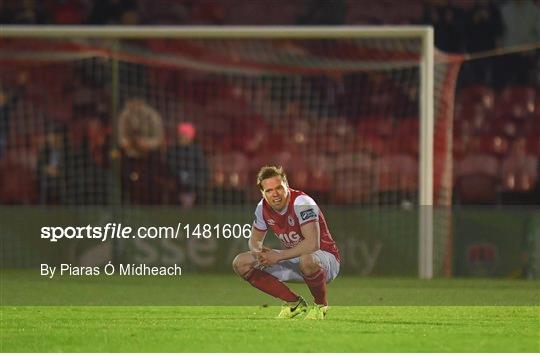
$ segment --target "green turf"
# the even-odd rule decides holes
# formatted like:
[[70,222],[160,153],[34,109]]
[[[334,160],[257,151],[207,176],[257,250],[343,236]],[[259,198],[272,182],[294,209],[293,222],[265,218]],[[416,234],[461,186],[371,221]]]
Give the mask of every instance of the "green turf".
[[[196,352],[203,351],[242,352],[397,352],[540,352],[540,295],[538,282],[512,280],[448,279],[433,280],[365,278],[341,276],[329,286],[329,298],[332,305],[327,319],[323,321],[283,320],[272,319],[278,312],[278,303],[233,275],[188,275],[177,278],[114,277],[46,279],[36,276],[36,272],[5,271],[1,272],[0,352],[48,352],[53,351],[76,352]],[[307,297],[310,293],[303,284],[292,287]]]
[[[161,305],[165,306],[180,305],[221,305],[239,306],[272,304],[272,299],[252,287],[246,282],[231,274],[187,274],[180,277],[127,277],[123,276],[75,277],[63,277],[50,279],[39,276],[39,271],[13,271],[5,270],[0,273],[2,304],[15,306],[24,305],[112,305]],[[408,278],[365,278],[347,275],[341,275],[329,285],[329,299],[332,305],[353,306],[377,305],[388,306],[417,305],[421,306],[432,305],[453,306],[457,305],[508,306],[522,306],[540,305],[540,282],[523,280],[463,279],[445,279],[423,280]],[[292,284],[292,288],[307,296],[310,292],[304,284]]]
[[38,351],[71,352],[184,352],[213,351],[228,352],[297,352],[393,352],[397,351],[408,352],[540,352],[538,307],[420,306],[383,307],[379,306],[361,307],[333,306],[326,321],[282,320],[271,319],[278,311],[277,307],[234,306],[206,307],[197,306],[162,307],[3,307],[1,340],[3,352],[33,352]]

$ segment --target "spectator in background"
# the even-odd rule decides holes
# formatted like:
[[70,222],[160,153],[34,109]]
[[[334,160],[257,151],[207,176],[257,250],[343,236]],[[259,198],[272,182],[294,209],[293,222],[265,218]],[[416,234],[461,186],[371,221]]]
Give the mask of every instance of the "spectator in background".
[[163,162],[159,151],[152,151],[143,156],[134,158],[122,156],[122,168],[121,172],[122,192],[123,194],[122,199],[124,204],[150,205],[175,203],[168,198],[174,193],[174,182],[166,166]]
[[107,189],[108,185],[107,176],[107,171],[109,167],[110,129],[99,117],[89,117],[85,123],[83,140],[81,145],[73,151],[74,157],[73,162],[75,179],[70,184],[75,192],[75,203],[87,205],[102,205],[107,204]]
[[67,139],[67,133],[65,128],[61,126],[53,126],[47,131],[45,139],[45,144],[39,153],[37,164],[37,187],[41,204],[63,204],[67,203],[69,198],[67,189],[69,156],[70,149]]
[[162,161],[160,149],[164,143],[164,134],[163,123],[161,115],[144,101],[139,99],[127,101],[119,117],[118,124],[119,144],[122,151],[121,155],[123,200],[125,203],[142,204],[152,204],[167,203],[168,193],[173,185],[166,168]]
[[144,101],[139,99],[134,99],[126,102],[118,120],[118,125],[119,145],[126,155],[134,158],[141,157],[152,151],[158,150],[164,144],[164,135],[163,120],[159,113]]
[[195,142],[196,128],[192,123],[186,122],[177,125],[176,129],[177,139],[177,143],[166,152],[166,160],[169,168],[175,178],[179,194],[179,201],[182,206],[186,208],[193,206],[196,201],[200,203],[204,201],[208,185],[208,169],[206,160],[202,148]]

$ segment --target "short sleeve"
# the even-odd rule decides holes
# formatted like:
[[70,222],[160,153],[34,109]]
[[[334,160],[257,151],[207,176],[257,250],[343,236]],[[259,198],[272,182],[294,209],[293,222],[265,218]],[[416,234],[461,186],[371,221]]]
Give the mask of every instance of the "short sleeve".
[[295,213],[301,225],[305,224],[305,223],[318,220],[319,216],[319,209],[315,201],[310,197],[306,195],[299,195],[294,202],[294,207]]
[[263,213],[263,208],[262,199],[261,201],[257,206],[255,212],[255,218],[252,226],[261,231],[266,231],[268,228],[265,221],[264,222]]

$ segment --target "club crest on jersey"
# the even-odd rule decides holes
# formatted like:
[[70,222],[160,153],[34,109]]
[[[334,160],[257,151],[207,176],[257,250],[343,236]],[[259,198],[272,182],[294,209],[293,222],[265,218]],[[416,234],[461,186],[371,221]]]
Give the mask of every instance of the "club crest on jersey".
[[267,222],[267,224],[273,226],[271,225],[275,225],[275,221],[273,219],[269,219],[265,222]]
[[314,208],[311,208],[304,211],[301,211],[300,216],[301,214],[301,219],[304,221],[308,220],[310,218],[316,217],[316,215],[313,209]]
[[288,217],[288,223],[291,227],[295,225],[295,223],[294,219],[290,214]]

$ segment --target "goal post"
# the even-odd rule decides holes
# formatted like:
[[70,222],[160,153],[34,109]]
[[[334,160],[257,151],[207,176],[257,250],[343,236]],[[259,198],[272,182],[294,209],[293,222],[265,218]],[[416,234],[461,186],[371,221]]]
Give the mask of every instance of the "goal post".
[[429,279],[433,278],[433,157],[434,115],[434,39],[433,28],[429,27],[423,31],[422,41],[421,77],[420,84],[421,88],[420,103],[420,138],[419,193],[419,277]]
[[[188,27],[166,26],[153,27],[133,26],[0,26],[0,39],[86,40],[78,49],[61,47],[56,56],[47,51],[34,58],[37,62],[45,57],[51,61],[67,59],[61,55],[73,54],[73,60],[102,56],[111,59],[111,83],[114,117],[116,121],[122,109],[119,101],[120,80],[118,62],[123,61],[166,68],[174,67],[193,68],[198,71],[244,73],[248,76],[255,72],[262,76],[271,75],[273,71],[290,75],[292,79],[304,73],[348,73],[418,67],[418,131],[416,135],[418,150],[417,196],[414,200],[418,208],[418,276],[428,279],[434,277],[434,196],[441,185],[434,182],[434,172],[435,103],[435,54],[433,30],[430,26],[389,26],[291,27],[287,26],[259,27],[230,26],[220,27]],[[268,49],[253,42],[239,49],[245,50],[250,61],[226,57],[222,63],[213,59],[197,61],[195,56],[177,57],[159,52],[149,53],[130,52],[124,53],[121,47],[114,44],[121,40],[150,40],[154,39],[207,41],[266,40],[363,40],[349,46],[352,54],[332,54],[331,50],[323,55],[299,53],[302,49],[295,48],[272,55],[268,60],[262,56]],[[0,61],[17,60],[32,60],[30,53],[23,51],[14,53],[4,46],[4,50],[0,50]],[[356,200],[344,200],[349,204],[379,205],[372,199],[367,202],[360,197]],[[379,40],[416,40],[417,44],[405,42],[375,42]],[[369,56],[371,51],[378,53],[369,58],[362,58],[363,53]],[[446,149],[438,158],[452,153]],[[399,53],[393,58],[388,56],[391,51]],[[97,45],[92,40],[106,41]],[[377,181],[372,189],[381,187]],[[418,50],[417,58],[410,54]],[[451,129],[451,124],[445,124],[446,129]],[[276,48],[289,48],[284,44]],[[409,75],[397,73],[397,77]],[[395,116],[391,111],[387,116]],[[224,45],[225,52],[230,48]],[[156,100],[169,100],[162,97]],[[118,125],[115,121],[113,131]],[[297,63],[300,59],[306,62]],[[451,159],[446,163],[451,165]],[[451,191],[445,192],[451,196]]]

